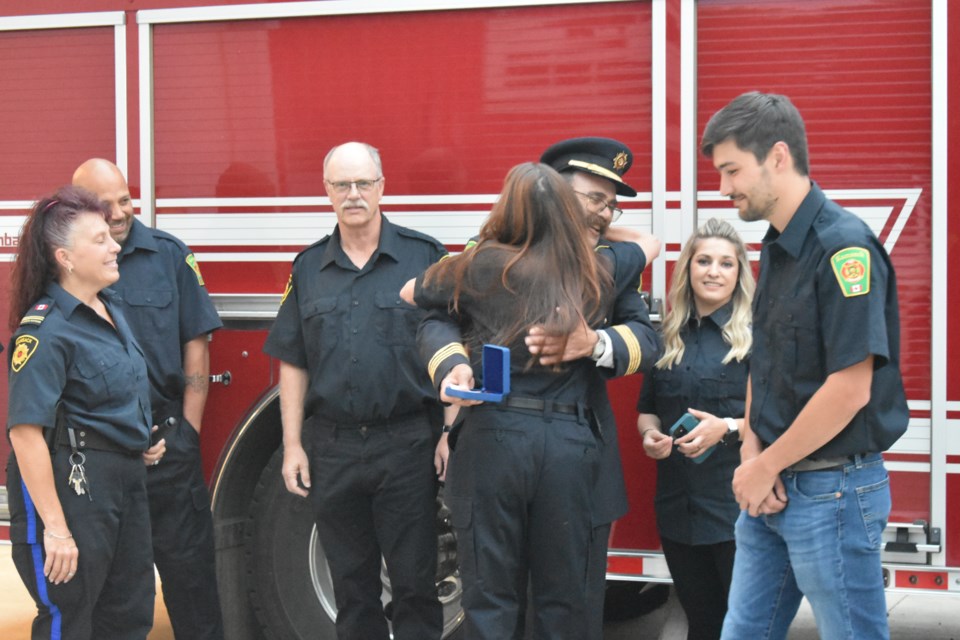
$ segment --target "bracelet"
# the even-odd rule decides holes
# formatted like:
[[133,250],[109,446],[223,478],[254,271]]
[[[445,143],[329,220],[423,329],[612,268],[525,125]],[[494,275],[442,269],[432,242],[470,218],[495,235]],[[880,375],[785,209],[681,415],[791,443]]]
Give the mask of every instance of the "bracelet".
[[445,423],[442,428],[442,433],[448,433],[451,431],[452,427],[451,425],[446,425]]
[[65,536],[58,535],[54,533],[49,530],[44,530],[44,536],[53,538],[59,540],[67,540],[73,538],[72,534],[69,533]]

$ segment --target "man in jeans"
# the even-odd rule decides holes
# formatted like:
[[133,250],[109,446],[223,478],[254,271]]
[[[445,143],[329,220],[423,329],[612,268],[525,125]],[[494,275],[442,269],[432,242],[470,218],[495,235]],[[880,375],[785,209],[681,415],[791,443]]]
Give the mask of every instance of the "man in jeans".
[[889,256],[866,224],[828,199],[809,177],[805,128],[799,112],[786,96],[753,92],[741,95],[714,115],[706,126],[700,148],[720,173],[720,192],[731,199],[744,221],[765,220],[771,224],[763,241],[753,320],[753,349],[740,465],[732,483],[742,511],[736,527],[737,554],[722,638],[784,638],[803,596],[810,600],[821,638],[862,640],[889,637],[880,555],[881,537],[891,506],[889,481],[881,455],[907,430],[908,412],[899,366],[899,321],[895,275]]

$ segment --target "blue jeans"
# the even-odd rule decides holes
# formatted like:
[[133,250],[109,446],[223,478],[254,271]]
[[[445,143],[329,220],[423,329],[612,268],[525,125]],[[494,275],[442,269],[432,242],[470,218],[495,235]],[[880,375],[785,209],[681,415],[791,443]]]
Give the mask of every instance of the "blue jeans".
[[780,473],[788,495],[788,506],[778,514],[753,517],[742,511],[736,525],[736,554],[727,615],[721,637],[727,640],[765,640],[785,638],[803,596],[810,602],[821,639],[826,640],[855,639],[864,640],[889,638],[880,554],[881,538],[891,507],[889,479],[880,454],[869,454],[838,469]]

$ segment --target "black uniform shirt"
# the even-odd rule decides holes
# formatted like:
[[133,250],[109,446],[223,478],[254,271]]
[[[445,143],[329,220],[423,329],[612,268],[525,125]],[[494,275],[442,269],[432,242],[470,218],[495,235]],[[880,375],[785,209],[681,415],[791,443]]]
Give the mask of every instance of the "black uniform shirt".
[[899,316],[895,275],[887,252],[864,222],[828,199],[815,183],[782,234],[771,226],[763,241],[758,288],[754,300],[751,372],[752,396],[750,426],[764,444],[770,445],[786,430],[829,375],[875,356],[870,401],[835,438],[809,456],[814,459],[886,451],[906,430],[909,415],[899,368]]
[[357,268],[341,248],[339,229],[300,253],[295,259],[290,280],[275,321],[263,349],[267,354],[308,371],[309,381],[305,409],[307,416],[318,412],[332,422],[357,423],[382,420],[424,409],[426,404],[435,405],[436,396],[415,346],[416,331],[423,312],[401,300],[398,293],[406,282],[440,259],[446,253],[440,242],[418,232],[391,224],[384,216],[378,248],[362,269]]
[[[680,333],[685,349],[682,361],[669,369],[655,368],[645,375],[638,408],[641,413],[653,414],[660,417],[664,434],[690,408],[706,411],[718,417],[744,417],[748,367],[747,360],[722,363],[731,346],[722,337],[722,327],[729,321],[732,311],[732,301],[699,321],[693,317]],[[655,501],[658,529],[662,537],[688,545],[711,544],[734,539],[734,525],[740,511],[732,491],[733,473],[740,461],[739,445],[730,446],[720,443],[707,459],[698,464],[674,449],[668,458],[658,461],[657,485]]]
[[[464,336],[478,383],[482,383],[481,365],[482,345],[495,339],[498,333],[513,322],[523,295],[544,278],[545,274],[534,272],[522,263],[515,265],[510,272],[511,291],[502,285],[502,275],[506,265],[517,254],[511,249],[506,249],[494,242],[474,258],[465,276],[469,286],[464,288],[459,301]],[[530,356],[524,341],[525,331],[511,344],[502,345],[511,348],[512,392],[564,402],[578,402],[586,399],[588,379],[596,374],[596,364],[587,358],[564,364],[560,370],[530,362]],[[626,281],[638,282],[640,273],[645,263],[641,250],[630,251],[626,246],[617,261],[612,255],[598,260],[600,268]],[[428,309],[446,310],[453,297],[453,282],[432,280],[429,286],[424,286],[422,276],[417,279],[415,297],[418,306]],[[612,309],[616,283],[611,280],[612,287],[601,302],[603,309]]]
[[181,406],[185,384],[182,357],[183,345],[196,337],[218,329],[222,324],[204,285],[194,256],[182,242],[170,234],[147,227],[135,219],[119,256],[120,280],[111,287],[119,294],[127,320],[145,355],[150,375],[151,399],[155,411],[166,414],[155,417],[157,423],[178,412]]
[[116,329],[56,283],[51,283],[44,294],[30,310],[11,339],[7,428],[20,424],[33,424],[52,429],[56,424],[57,404],[62,403],[66,426],[91,429],[130,451],[144,451],[149,445],[150,403],[146,364],[142,353],[125,321],[114,294],[108,288],[100,294],[115,324]]

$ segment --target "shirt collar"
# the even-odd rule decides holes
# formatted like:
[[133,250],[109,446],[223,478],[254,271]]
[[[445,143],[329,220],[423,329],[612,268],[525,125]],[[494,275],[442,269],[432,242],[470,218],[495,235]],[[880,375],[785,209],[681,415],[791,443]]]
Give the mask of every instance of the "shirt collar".
[[803,243],[809,232],[816,216],[822,207],[825,200],[825,195],[816,183],[811,180],[811,188],[784,230],[779,233],[771,224],[763,240],[764,244],[775,243],[794,258],[799,256]]
[[[377,249],[373,253],[367,264],[374,264],[380,255],[388,256],[398,263],[401,255],[400,239],[396,226],[389,222],[385,215],[381,213],[381,232]],[[343,268],[356,269],[356,267],[343,251],[340,240],[340,230],[338,224],[331,235],[331,239],[327,244],[320,262],[320,269],[326,268],[330,263],[335,263]]]
[[[70,318],[74,312],[78,307],[83,306],[82,302],[63,288],[59,283],[54,281],[48,284],[45,293],[53,299],[56,305],[61,311],[66,318]],[[108,288],[105,288],[98,294],[104,302],[108,305],[112,303],[115,292]]]
[[701,323],[705,320],[709,320],[714,323],[717,327],[721,328],[732,318],[733,300],[731,300],[707,316],[698,319],[695,315],[691,314],[690,323],[701,322]]
[[137,219],[133,218],[129,234],[123,244],[120,254],[120,256],[125,256],[139,249],[155,252],[159,250],[156,240],[145,225]]

